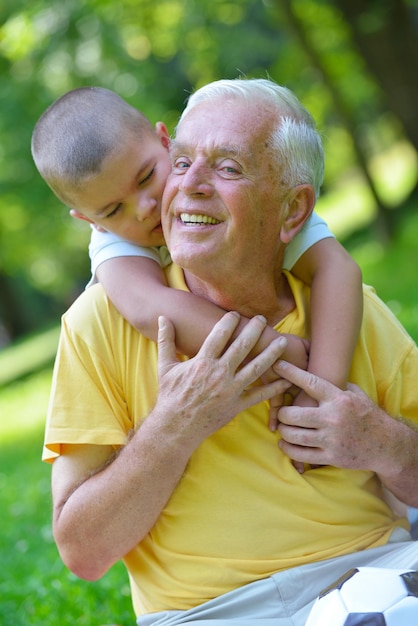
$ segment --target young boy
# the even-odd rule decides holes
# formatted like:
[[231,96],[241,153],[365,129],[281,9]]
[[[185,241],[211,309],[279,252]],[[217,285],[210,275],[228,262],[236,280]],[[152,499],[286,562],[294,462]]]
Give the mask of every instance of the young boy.
[[[158,315],[165,315],[173,322],[176,332],[176,344],[179,352],[193,357],[212,327],[224,313],[220,308],[187,292],[167,288],[162,268],[170,260],[164,241],[160,218],[162,196],[166,179],[172,169],[169,154],[169,135],[164,125],[159,121],[154,129],[148,119],[114,93],[103,88],[82,88],[68,92],[49,107],[36,124],[32,139],[32,154],[39,172],[60,200],[70,207],[72,216],[94,225],[90,249],[93,279],[97,278],[102,284],[110,299],[128,321],[145,335],[156,340]],[[293,336],[286,336],[288,344],[284,357],[343,388],[346,384],[362,316],[361,272],[353,260],[332,235],[323,221],[313,214],[303,229],[288,246],[284,266],[312,287],[311,304],[311,342],[308,361],[305,341]],[[274,329],[267,327],[258,345],[258,349],[278,335]],[[268,426],[274,431],[277,427],[274,402]],[[313,401],[300,394],[294,402],[307,405]],[[243,318],[240,328],[247,322]]]

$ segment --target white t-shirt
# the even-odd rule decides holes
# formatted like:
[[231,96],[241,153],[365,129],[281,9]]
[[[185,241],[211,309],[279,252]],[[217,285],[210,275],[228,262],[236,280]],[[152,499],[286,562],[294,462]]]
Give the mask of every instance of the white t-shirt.
[[321,240],[326,238],[335,237],[328,227],[325,221],[314,212],[313,212],[310,217],[305,223],[301,230],[286,247],[283,265],[283,269],[290,271],[303,254],[313,245]]
[[91,278],[87,286],[88,287],[97,282],[96,272],[99,265],[108,260],[119,257],[144,257],[149,258],[155,261],[163,268],[171,263],[171,256],[166,246],[154,247],[143,247],[130,242],[110,232],[101,232],[97,230],[92,225],[91,232],[91,237],[89,245],[89,254],[91,262]]
[[[143,247],[129,242],[109,232],[99,232],[93,226],[89,248],[89,254],[91,261],[91,269],[92,277],[88,286],[96,282],[96,271],[100,264],[109,259],[126,256],[145,257],[155,260],[163,268],[172,262],[167,246],[155,247]],[[283,269],[291,270],[300,257],[314,244],[325,238],[334,237],[327,225],[316,213],[312,213],[302,229],[295,237],[286,248]]]

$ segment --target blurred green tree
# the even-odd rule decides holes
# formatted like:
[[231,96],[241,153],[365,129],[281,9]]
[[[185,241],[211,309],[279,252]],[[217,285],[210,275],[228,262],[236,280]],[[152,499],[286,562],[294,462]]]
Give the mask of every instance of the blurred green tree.
[[[328,163],[325,188],[330,187],[346,169],[360,162],[367,173],[370,157],[405,137],[414,145],[414,141],[396,106],[396,98],[389,100],[380,76],[355,43],[353,23],[338,0],[180,0],[120,0],[64,0],[60,2],[4,0],[0,9],[0,298],[0,346],[3,329],[12,339],[55,320],[87,282],[89,274],[87,247],[89,232],[86,226],[69,218],[67,210],[55,198],[36,172],[30,156],[30,136],[36,120],[49,104],[67,90],[84,85],[100,85],[113,89],[156,122],[162,118],[172,130],[189,92],[204,83],[221,77],[268,76],[293,89],[313,113],[327,138]],[[363,23],[374,24],[382,14],[381,6],[397,0],[369,3]],[[406,6],[416,36],[416,6]],[[369,174],[369,185],[373,191],[373,177]],[[378,200],[385,203],[385,198],[379,193]]]

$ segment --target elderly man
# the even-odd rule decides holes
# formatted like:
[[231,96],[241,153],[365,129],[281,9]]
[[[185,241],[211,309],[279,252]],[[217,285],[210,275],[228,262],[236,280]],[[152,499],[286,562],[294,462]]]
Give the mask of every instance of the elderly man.
[[[240,316],[230,312],[218,325],[195,358],[179,364],[175,354],[173,330],[168,320],[160,319],[159,389],[157,394],[157,346],[138,334],[108,302],[100,285],[87,290],[64,317],[45,442],[47,460],[56,457],[53,465],[54,535],[64,562],[80,577],[96,580],[116,561],[123,558],[130,575],[134,607],[140,626],[191,623],[303,626],[317,593],[352,566],[418,567],[418,545],[410,540],[406,519],[397,517],[383,499],[382,484],[405,504],[418,505],[418,401],[415,386],[418,374],[417,347],[370,289],[365,290],[364,321],[350,376],[368,395],[352,384],[345,392],[284,362],[275,366],[277,374],[302,388],[317,401],[318,407],[282,407],[278,434],[268,431],[268,398],[287,389],[285,379],[264,386],[252,384],[284,350],[280,339],[252,361],[247,359],[266,321],[279,331],[309,338],[309,288],[281,269],[284,249],[312,211],[317,152],[312,149],[312,129],[299,102],[292,94],[269,81],[219,81],[195,93],[182,117],[171,149],[173,168],[164,197],[164,230],[174,263],[167,271],[168,284],[200,295],[224,308],[254,318],[235,342],[230,340]],[[321,466],[299,474],[290,459]]]

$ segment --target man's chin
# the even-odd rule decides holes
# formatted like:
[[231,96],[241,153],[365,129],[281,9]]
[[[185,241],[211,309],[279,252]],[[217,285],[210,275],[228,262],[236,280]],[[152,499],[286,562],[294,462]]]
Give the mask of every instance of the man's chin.
[[209,251],[205,249],[205,245],[201,243],[191,243],[193,242],[185,243],[181,243],[173,244],[169,246],[172,261],[184,269],[188,269],[191,271],[196,271],[206,265],[210,262],[210,256]]

